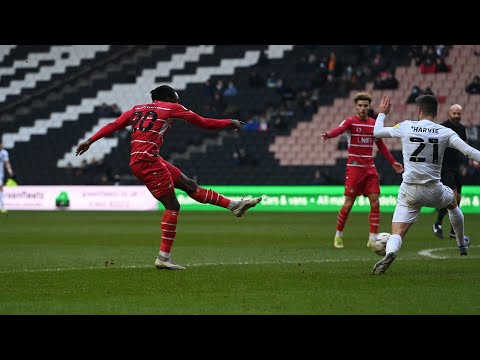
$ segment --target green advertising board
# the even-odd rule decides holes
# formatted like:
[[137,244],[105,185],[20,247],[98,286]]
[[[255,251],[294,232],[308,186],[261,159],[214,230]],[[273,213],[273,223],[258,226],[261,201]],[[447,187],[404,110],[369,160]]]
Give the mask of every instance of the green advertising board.
[[[239,200],[243,197],[248,198],[262,196],[262,201],[255,207],[255,211],[295,211],[318,212],[337,212],[344,203],[344,186],[223,186],[209,185],[201,187],[213,190],[231,199]],[[480,213],[480,186],[463,186],[462,193],[461,208],[464,213]],[[382,212],[394,212],[399,186],[381,186],[380,204]],[[201,204],[195,201],[182,191],[176,190],[177,196],[183,210],[219,211],[224,209],[207,204]],[[370,212],[368,197],[360,196],[356,201],[352,211],[357,212]],[[421,212],[432,212],[436,210],[429,208],[424,208]],[[163,211],[163,205],[159,202],[159,209]]]

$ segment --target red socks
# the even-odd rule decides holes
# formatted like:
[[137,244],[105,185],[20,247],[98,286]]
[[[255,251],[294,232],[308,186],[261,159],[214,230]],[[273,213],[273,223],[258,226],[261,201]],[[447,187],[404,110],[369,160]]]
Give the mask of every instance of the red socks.
[[379,226],[380,222],[380,211],[379,207],[372,207],[369,216],[370,229],[370,233],[378,233]]
[[165,253],[170,253],[176,233],[177,221],[179,211],[169,210],[165,210],[162,217],[161,225],[161,229],[162,235],[161,240],[160,251],[167,252]]
[[349,215],[349,210],[348,210],[343,206],[342,206],[337,217],[337,231],[343,231],[345,225],[348,219]]
[[207,203],[225,208],[227,208],[230,203],[230,199],[228,199],[214,191],[209,189],[207,190],[199,186],[198,186],[195,192],[188,195],[193,199],[201,203]]

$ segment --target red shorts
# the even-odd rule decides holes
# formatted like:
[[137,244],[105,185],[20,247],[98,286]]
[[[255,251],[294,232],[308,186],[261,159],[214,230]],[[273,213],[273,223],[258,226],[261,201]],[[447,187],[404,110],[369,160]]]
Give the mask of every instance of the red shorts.
[[380,194],[380,189],[378,173],[375,167],[369,169],[347,166],[346,170],[345,187],[344,196],[358,196],[362,195],[366,196],[373,193]]
[[159,157],[154,161],[137,161],[130,166],[132,172],[138,179],[142,181],[154,197],[158,199],[174,191],[174,183],[181,173],[179,169],[166,161],[163,158]]

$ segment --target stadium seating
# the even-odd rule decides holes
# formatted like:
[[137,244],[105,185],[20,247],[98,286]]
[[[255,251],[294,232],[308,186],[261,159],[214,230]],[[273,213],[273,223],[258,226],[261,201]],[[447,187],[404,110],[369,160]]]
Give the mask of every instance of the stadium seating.
[[[74,154],[76,146],[106,123],[116,118],[102,116],[98,111],[102,104],[117,104],[123,112],[135,104],[150,101],[149,91],[159,84],[168,84],[176,88],[183,105],[206,117],[238,117],[244,121],[254,114],[270,119],[271,113],[283,109],[287,123],[284,129],[277,129],[271,125],[267,131],[241,132],[201,130],[181,121],[176,121],[162,148],[162,155],[203,184],[311,184],[315,170],[319,168],[335,183],[342,184],[347,152],[340,147],[340,137],[323,143],[320,133],[339,124],[342,120],[354,113],[353,95],[358,91],[369,91],[374,99],[374,108],[385,91],[373,89],[373,77],[367,78],[360,88],[352,89],[345,88],[333,93],[314,88],[312,73],[299,68],[299,60],[312,53],[321,58],[336,52],[338,79],[347,65],[367,66],[371,60],[368,46],[352,45],[208,45],[190,46],[180,45],[130,46],[110,45],[78,46],[2,45],[0,49],[0,96],[4,101],[0,108],[0,128],[4,145],[9,151],[19,179],[25,184],[75,184],[84,182],[67,171],[68,164],[78,167],[81,161],[99,158],[110,165],[115,173],[128,174],[129,137],[114,136],[96,144],[95,149],[78,158]],[[415,105],[404,103],[413,85],[430,86],[442,100],[439,118],[444,118],[449,105],[458,102],[463,106],[466,123],[479,124],[476,115],[480,109],[480,96],[465,94],[465,87],[478,70],[480,57],[472,55],[473,45],[456,45],[451,47],[445,62],[451,66],[450,73],[422,74],[408,56],[408,46],[401,47],[401,54],[391,52],[390,46],[384,48],[385,57],[399,82],[398,90],[388,90],[393,100],[392,121],[415,117]],[[274,88],[266,86],[252,87],[247,81],[253,68],[265,80],[273,72],[289,84],[295,96],[301,92],[318,90],[316,100],[316,112],[305,119],[301,113],[296,98],[286,99]],[[238,95],[227,99],[227,107],[235,112],[222,113],[205,106],[210,100],[205,94],[205,80],[212,83],[233,81],[239,91]],[[402,178],[393,171],[380,154],[376,153],[376,162],[385,184],[398,184]],[[250,164],[237,165],[232,155],[242,148],[254,159]],[[400,141],[388,138],[386,144],[400,161]],[[261,55],[266,55],[267,64],[259,64]]]

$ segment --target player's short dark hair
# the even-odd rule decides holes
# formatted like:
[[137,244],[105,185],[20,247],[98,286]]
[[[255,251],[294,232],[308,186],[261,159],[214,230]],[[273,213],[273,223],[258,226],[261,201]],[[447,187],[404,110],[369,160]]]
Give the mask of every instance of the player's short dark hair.
[[423,115],[430,116],[436,116],[438,111],[438,101],[436,97],[436,96],[428,94],[424,95],[423,95],[416,97],[415,102],[420,109],[422,111]]
[[369,103],[370,104],[372,100],[372,96],[367,92],[360,92],[355,95],[354,99],[353,99],[355,104],[360,100],[367,100]]
[[155,100],[164,101],[171,98],[176,98],[176,94],[175,90],[171,87],[167,85],[162,85],[150,91],[152,100],[153,101]]

